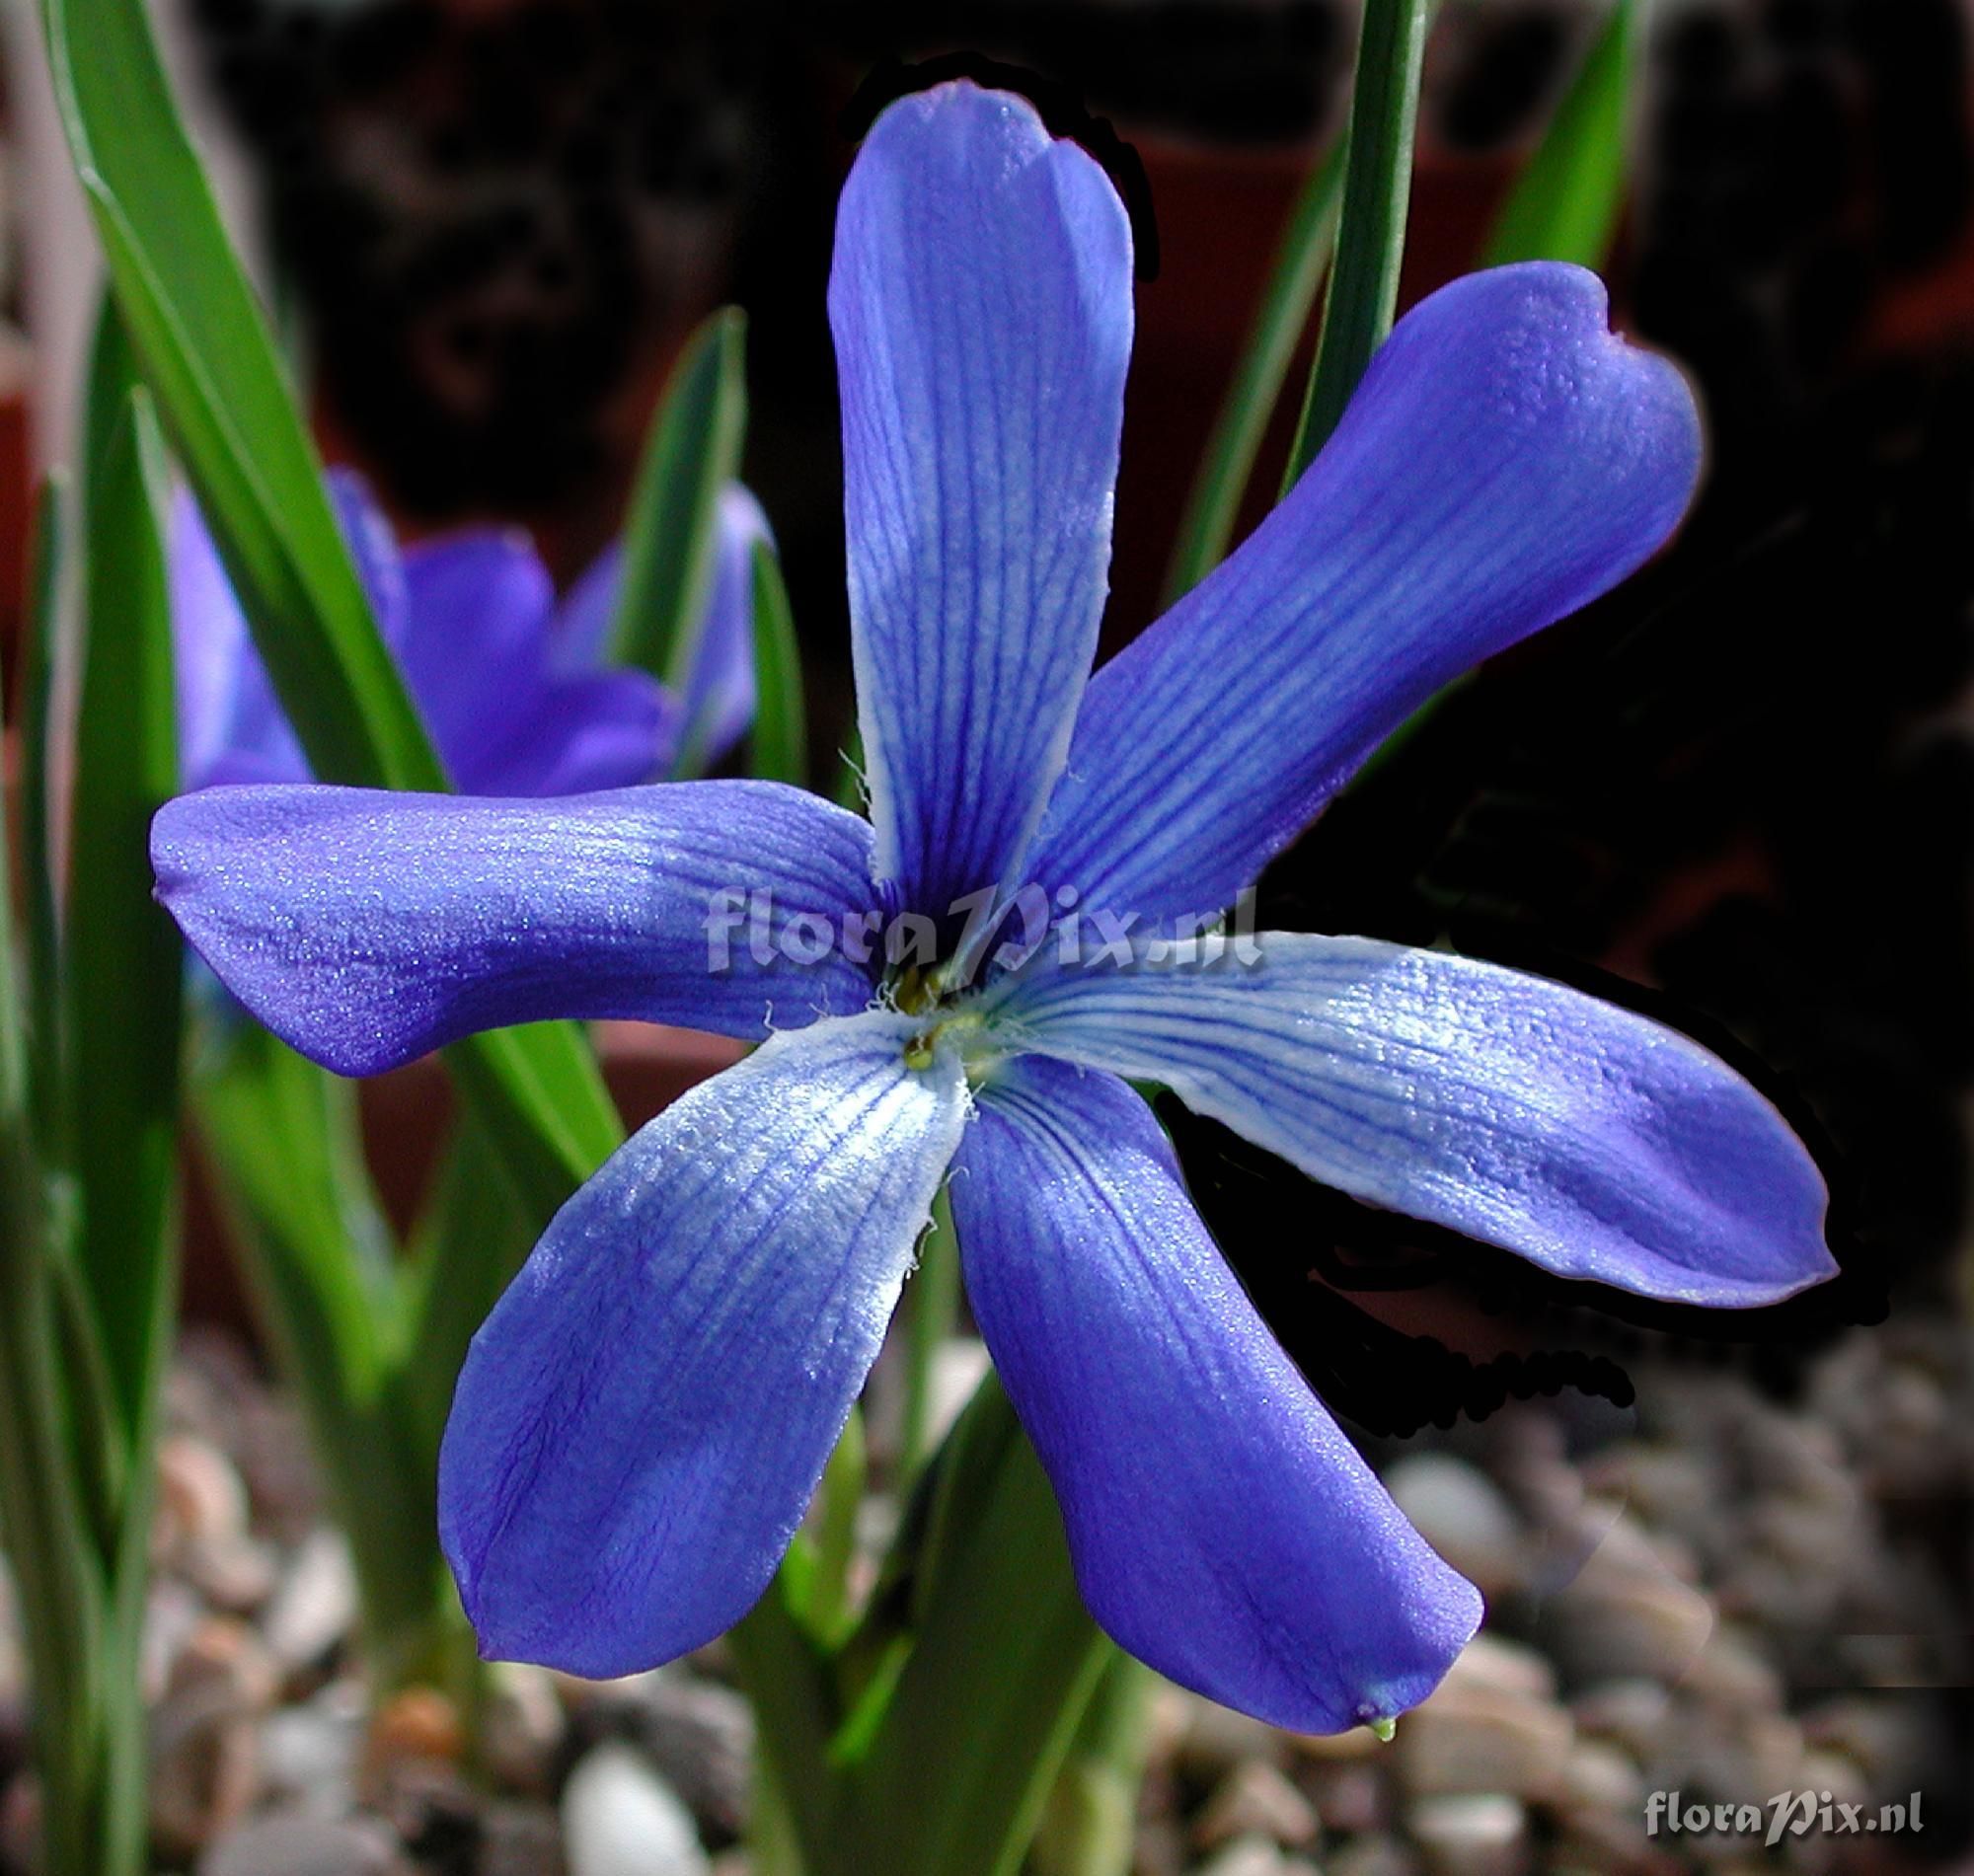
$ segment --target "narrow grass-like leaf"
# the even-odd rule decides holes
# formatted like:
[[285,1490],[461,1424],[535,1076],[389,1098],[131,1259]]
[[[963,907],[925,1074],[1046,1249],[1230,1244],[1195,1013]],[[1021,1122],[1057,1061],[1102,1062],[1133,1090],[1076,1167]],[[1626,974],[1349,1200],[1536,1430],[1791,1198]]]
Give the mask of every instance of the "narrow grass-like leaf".
[[182,948],[169,919],[153,898],[148,843],[151,817],[176,789],[177,756],[172,635],[161,520],[170,478],[148,393],[138,386],[117,321],[106,316],[98,332],[85,424],[83,647],[61,969],[72,1091],[67,1104],[79,1204],[78,1261],[127,1433],[136,1432],[157,1380],[159,1289],[172,1281],[177,1208],[177,1114]]
[[22,1020],[27,1036],[30,1110],[44,1151],[52,1142],[61,1066],[58,971],[57,912],[49,790],[52,760],[50,716],[63,583],[67,566],[65,506],[70,496],[65,478],[56,472],[43,480],[37,498],[23,635],[19,715],[20,736],[19,804],[22,896],[25,910],[27,973]]
[[905,1397],[899,1439],[898,1485],[906,1490],[929,1455],[934,1407],[934,1371],[941,1347],[952,1334],[958,1317],[961,1295],[960,1263],[948,1193],[943,1187],[935,1201],[931,1223],[919,1244],[917,1264],[903,1298],[905,1316]]
[[206,179],[180,120],[140,0],[44,0],[43,15],[55,93],[70,147],[108,256],[113,285],[163,418],[199,496],[263,654],[317,774],[350,783],[402,787],[439,787],[441,771],[382,642],[323,488],[320,465],[282,373],[265,316],[226,237]]
[[1283,487],[1291,487],[1329,435],[1394,319],[1409,195],[1420,68],[1429,15],[1428,0],[1365,0],[1346,149],[1339,233],[1316,361]]
[[418,1419],[423,1459],[435,1475],[439,1445],[467,1345],[533,1246],[536,1235],[501,1176],[497,1149],[471,1113],[454,1130],[412,1242],[405,1277],[402,1346],[396,1355]]
[[[319,463],[281,372],[264,314],[227,240],[207,183],[173,103],[141,0],[42,0],[50,61],[64,127],[110,262],[112,282],[144,373],[198,493],[274,683],[319,778],[407,788],[443,787],[442,771],[379,635],[324,492]],[[472,1037],[447,1052],[459,1081],[503,1145],[508,1175],[540,1225],[622,1138],[621,1126],[580,1034],[563,1024]]]
[[726,1637],[755,1712],[760,1751],[780,1818],[798,1850],[799,1865],[806,1876],[851,1876],[852,1866],[842,1859],[845,1840],[840,1821],[845,1792],[829,1762],[829,1745],[838,1721],[829,1664],[789,1603],[789,1573],[783,1570],[753,1609]]
[[1335,248],[1346,143],[1340,138],[1315,167],[1298,193],[1272,263],[1261,299],[1190,491],[1167,577],[1163,604],[1169,607],[1200,581],[1226,556],[1261,444]]
[[769,544],[760,540],[752,551],[752,616],[757,707],[749,734],[749,766],[753,777],[802,786],[807,778],[805,700],[799,649],[791,604],[777,556]]
[[[1489,265],[1550,259],[1596,268],[1605,261],[1622,206],[1627,175],[1627,119],[1637,25],[1633,0],[1617,0],[1532,159],[1515,186],[1491,233],[1482,262]],[[1352,780],[1352,788],[1367,783],[1405,748],[1443,704],[1472,680],[1462,676],[1427,700],[1378,747]]]
[[738,471],[746,419],[744,365],[745,315],[735,307],[718,310],[689,337],[677,359],[647,431],[623,538],[623,572],[612,629],[612,655],[619,661],[639,664],[681,693],[692,668],[716,566],[720,492]]
[[1006,1876],[1019,1865],[1098,1679],[1116,1651],[1091,1619],[1076,1589],[1054,1493],[996,1378],[988,1377],[956,1425],[941,1458],[937,1503],[919,1564],[912,1648],[867,1750],[851,1769],[854,1823],[839,1864],[867,1876]]
[[1597,268],[1606,259],[1619,217],[1627,180],[1627,123],[1636,35],[1635,0],[1616,0],[1539,145],[1510,193],[1494,225],[1483,256],[1483,264],[1494,265],[1533,260],[1555,260]]
[[1147,1759],[1149,1706],[1154,1675],[1135,1659],[1114,1648],[1089,1702],[1045,1809],[1028,1863],[1035,1876],[1127,1876],[1133,1866],[1139,1794]]
[[435,1538],[435,1439],[428,1440],[395,1358],[401,1292],[387,1226],[364,1168],[351,1087],[303,1060],[259,1026],[235,1014],[192,1089],[200,1141],[261,1321],[302,1404],[331,1504],[351,1544],[372,1686],[379,1692],[431,1673],[459,1619]]

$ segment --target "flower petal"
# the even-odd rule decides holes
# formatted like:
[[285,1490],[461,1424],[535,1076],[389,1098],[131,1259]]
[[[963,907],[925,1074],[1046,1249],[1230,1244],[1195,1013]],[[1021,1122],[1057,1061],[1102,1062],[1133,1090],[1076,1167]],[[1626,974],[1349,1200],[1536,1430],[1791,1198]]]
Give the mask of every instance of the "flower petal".
[[523,535],[478,529],[418,545],[406,556],[407,617],[398,652],[401,668],[455,786],[467,793],[522,792],[500,787],[497,777],[504,748],[524,732],[545,684],[554,594],[549,575]]
[[170,592],[174,644],[181,774],[191,788],[241,780],[299,781],[310,773],[300,745],[281,712],[213,541],[190,489],[180,488],[174,497],[170,528]]
[[1212,913],[1232,901],[1411,710],[1471,666],[1581,606],[1624,578],[1660,545],[1681,517],[1699,473],[1701,438],[1693,398],[1675,369],[1610,335],[1602,282],[1581,268],[1533,263],[1466,276],[1429,297],[1398,324],[1318,461],[1234,557],[1100,672],[1089,687],[1064,778],[1050,802],[1028,875],[1051,890],[1074,885],[1087,903],[1156,921]]
[[678,739],[683,711],[676,697],[643,671],[624,668],[574,677],[550,677],[534,692],[525,719],[516,723],[508,741],[485,751],[484,775],[491,787],[482,791],[539,798],[637,786],[666,769]]
[[[181,487],[174,496],[170,538],[171,591],[182,775],[190,788],[257,782],[300,782],[310,775],[307,759],[283,712],[191,490]],[[395,648],[402,636],[405,608],[403,566],[394,532],[359,476],[340,467],[325,476],[328,494],[383,636]]]
[[[545,803],[313,787],[209,789],[169,802],[153,822],[152,855],[162,900],[218,977],[259,1018],[300,1052],[344,1075],[375,1074],[470,1032],[551,1017],[633,1017],[750,1037],[868,1006],[873,977],[840,942],[846,924],[871,905],[869,829],[857,818],[806,792],[774,784],[729,781],[619,790]],[[773,895],[755,944],[745,894]]]
[[969,1301],[1008,1391],[1058,1491],[1080,1586],[1095,1616],[1122,1646],[1173,1680],[1271,1723],[1307,1732],[1330,1732],[1401,1712],[1425,1696],[1478,1626],[1480,1597],[1420,1539],[1284,1354],[1207,1237],[1183,1190],[1167,1141],[1144,1102],[1114,1078],[1030,1056],[1003,1066],[979,1092],[979,1110],[955,1163],[951,1194]]
[[407,599],[405,563],[396,532],[364,478],[346,466],[327,470],[325,483],[330,501],[383,638],[395,650],[405,632]]
[[886,1012],[775,1037],[746,1061],[687,1093],[620,1150],[566,1206],[476,1338],[461,1376],[440,1463],[440,1535],[485,1653],[602,1678],[646,1669],[710,1641],[745,1613],[766,1586],[801,1516],[879,1345],[965,1114],[964,1080],[954,1058],[914,1073],[902,1061],[912,1023]]
[[636,671],[562,675],[556,667],[554,591],[548,573],[524,536],[482,530],[419,546],[406,558],[407,621],[401,657],[406,677],[457,788],[471,794],[540,796],[629,786],[650,781],[665,764],[677,726],[677,706],[653,679]]
[[1548,1270],[1668,1299],[1735,1308],[1774,1302],[1836,1272],[1822,1234],[1827,1195],[1815,1163],[1769,1101],[1698,1043],[1635,1013],[1545,980],[1466,958],[1362,938],[1263,933],[1251,968],[1228,954],[1211,966],[1143,962],[1130,970],[1039,969],[1008,998],[1007,1017],[1034,1047],[1169,1086],[1187,1103],[1340,1190],[1520,1253]]
[[757,704],[753,637],[753,554],[756,543],[773,542],[766,518],[751,492],[735,482],[722,489],[717,513],[717,547],[712,586],[684,690],[684,724],[680,735],[685,746],[699,751],[701,762],[715,763],[733,747],[751,723]]
[[605,662],[623,571],[623,553],[621,539],[609,543],[577,577],[563,598],[552,633],[553,663],[563,673],[578,673],[596,669]]
[[1122,206],[1100,167],[1074,145],[1052,139],[1026,101],[956,82],[897,102],[867,137],[841,197],[829,296],[842,403],[853,646],[880,878],[897,882],[905,907],[942,918],[957,897],[1006,880],[1017,866],[1063,758],[1106,593],[1113,489],[1132,322],[1130,232]]

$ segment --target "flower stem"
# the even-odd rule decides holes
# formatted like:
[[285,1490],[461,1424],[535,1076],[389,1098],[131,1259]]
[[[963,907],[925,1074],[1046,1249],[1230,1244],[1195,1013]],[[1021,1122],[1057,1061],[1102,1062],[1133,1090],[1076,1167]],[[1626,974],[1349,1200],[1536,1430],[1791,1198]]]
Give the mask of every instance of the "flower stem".
[[1340,230],[1317,358],[1282,488],[1292,487],[1331,433],[1379,344],[1390,331],[1395,312],[1409,193],[1420,68],[1429,16],[1428,0],[1366,0],[1356,70],[1343,180]]
[[909,1490],[930,1452],[935,1411],[936,1363],[941,1346],[952,1335],[958,1317],[961,1283],[956,1239],[952,1230],[948,1195],[943,1188],[934,1202],[932,1222],[919,1248],[918,1268],[909,1289],[904,1406],[900,1436],[896,1487],[900,1496]]

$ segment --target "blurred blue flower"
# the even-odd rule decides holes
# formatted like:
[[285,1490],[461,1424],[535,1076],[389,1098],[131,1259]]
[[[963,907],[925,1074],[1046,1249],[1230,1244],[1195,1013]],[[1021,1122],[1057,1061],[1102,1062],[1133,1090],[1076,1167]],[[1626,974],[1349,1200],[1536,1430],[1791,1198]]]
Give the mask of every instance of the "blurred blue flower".
[[[763,1042],[637,1134],[564,1208],[473,1345],[442,1454],[442,1535],[485,1650],[601,1676],[648,1667],[707,1641],[744,1613],[770,1579],[874,1357],[940,1182],[949,1176],[971,1309],[1058,1493],[1082,1592],[1112,1636],[1168,1676],[1272,1722],[1318,1732],[1391,1715],[1424,1697],[1479,1622],[1479,1596],[1420,1540],[1280,1349],[1207,1238],[1160,1126],[1125,1078],[1152,1079],[1334,1186],[1521,1252],[1546,1268],[1667,1297],[1739,1306],[1782,1297],[1830,1274],[1818,1171],[1771,1105],[1697,1044],[1622,1010],[1494,966],[1359,938],[1261,934],[1256,962],[1201,966],[1171,940],[1195,913],[1230,905],[1391,729],[1444,683],[1625,578],[1677,525],[1699,473],[1700,425],[1679,374],[1612,338],[1595,276],[1560,265],[1511,267],[1456,281],[1399,324],[1319,462],[1226,565],[1094,676],[1132,322],[1130,229],[1103,173],[1016,99],[955,84],[895,104],[872,129],[842,195],[829,299],[842,390],[850,588],[871,821],[776,785],[714,781],[535,804],[298,788],[217,790],[167,807],[153,837],[162,895],[196,947],[270,1027],[331,1068],[368,1074],[478,1027],[554,1015],[645,1017]],[[950,938],[953,902],[992,891],[1125,934],[1088,960],[1046,941],[1021,964]],[[932,958],[872,943],[907,913],[946,935]]]
[[[753,496],[736,485],[724,491],[720,511],[715,575],[686,692],[678,697],[641,670],[605,668],[606,641],[620,583],[620,548],[606,550],[559,609],[550,576],[523,535],[512,531],[469,530],[401,550],[389,523],[354,473],[337,469],[328,475],[329,493],[384,637],[454,788],[472,795],[546,796],[626,786],[664,777],[689,737],[705,762],[717,761],[744,732],[753,714],[750,551],[767,527]],[[310,768],[275,694],[194,498],[181,488],[173,511],[170,556],[182,768],[187,787],[306,781]]]

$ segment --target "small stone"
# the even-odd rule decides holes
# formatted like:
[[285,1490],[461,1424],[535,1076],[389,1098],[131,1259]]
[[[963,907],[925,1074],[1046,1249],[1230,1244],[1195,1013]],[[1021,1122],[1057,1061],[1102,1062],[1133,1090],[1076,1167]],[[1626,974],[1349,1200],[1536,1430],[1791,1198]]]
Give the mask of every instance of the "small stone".
[[686,1806],[634,1747],[607,1741],[590,1752],[573,1769],[563,1792],[562,1815],[569,1876],[707,1876],[711,1866]]
[[1550,1602],[1546,1626],[1553,1623],[1557,1649],[1572,1672],[1583,1678],[1644,1676],[1670,1684],[1681,1676],[1706,1644],[1715,1621],[1712,1605],[1705,1594],[1678,1579],[1634,1528],[1620,1520],[1571,1584]]
[[39,1794],[35,1778],[24,1769],[0,1785],[0,1869],[34,1872],[38,1869],[40,1818]]
[[1433,1796],[1416,1801],[1406,1813],[1407,1828],[1434,1876],[1508,1876],[1522,1865],[1527,1819],[1523,1805],[1513,1796],[1498,1793]]
[[1280,1757],[1280,1735],[1263,1723],[1197,1695],[1185,1694],[1186,1723],[1176,1750],[1178,1763],[1187,1773],[1205,1783],[1214,1783],[1227,1771],[1253,1759],[1274,1763]]
[[597,1692],[584,1712],[585,1730],[592,1739],[603,1729],[634,1742],[670,1789],[676,1792],[717,1838],[730,1840],[744,1835],[751,1789],[754,1731],[751,1710],[744,1698],[727,1686],[668,1668],[633,1678]]
[[1567,1712],[1548,1702],[1497,1687],[1477,1676],[1457,1679],[1451,1674],[1405,1721],[1399,1734],[1398,1764],[1405,1785],[1413,1793],[1508,1793],[1522,1798],[1548,1795],[1573,1741],[1573,1724]]
[[536,1804],[497,1803],[490,1807],[483,1820],[483,1832],[476,1876],[567,1876],[561,1825],[552,1809]]
[[1252,1835],[1239,1838],[1225,1845],[1200,1867],[1198,1876],[1288,1876],[1288,1865],[1280,1849],[1264,1836]]
[[1328,1876],[1415,1876],[1417,1866],[1414,1857],[1403,1846],[1387,1836],[1358,1838],[1326,1858],[1325,1868]]
[[1230,1772],[1210,1797],[1193,1829],[1194,1841],[1204,1850],[1243,1837],[1259,1837],[1288,1847],[1300,1847],[1314,1841],[1319,1833],[1319,1819],[1309,1800],[1272,1765],[1262,1761],[1248,1761]]
[[387,1836],[373,1826],[354,1821],[339,1822],[293,1818],[266,1818],[239,1826],[214,1842],[197,1863],[198,1876],[399,1876],[405,1869]]
[[155,1845],[166,1857],[188,1857],[246,1819],[260,1790],[258,1732],[250,1719],[237,1712],[189,1711],[169,1704],[153,1718],[150,1817]]
[[1640,1762],[1649,1763],[1659,1753],[1672,1717],[1674,1702],[1669,1690],[1656,1682],[1640,1679],[1605,1681],[1587,1689],[1571,1703],[1578,1730],[1615,1741]]
[[1475,1635],[1449,1669],[1445,1680],[1459,1686],[1475,1685],[1537,1701],[1550,1701],[1556,1692],[1556,1672],[1551,1662],[1534,1648],[1483,1631]]
[[260,1610],[273,1593],[279,1576],[272,1547],[251,1537],[241,1536],[217,1540],[196,1539],[184,1546],[176,1566],[211,1607],[239,1614],[248,1614]]
[[1867,1804],[1871,1796],[1870,1780],[1862,1767],[1845,1753],[1819,1749],[1807,1754],[1800,1760],[1799,1778],[1801,1788],[1829,1794],[1832,1803],[1860,1805]]
[[1642,1781],[1639,1769],[1631,1757],[1614,1745],[1593,1739],[1576,1742],[1563,1762],[1556,1786],[1556,1797],[1564,1807],[1635,1815],[1642,1798]]
[[1312,1767],[1307,1777],[1323,1830],[1334,1836],[1360,1836],[1382,1829],[1390,1822],[1390,1805],[1387,1794],[1387,1782],[1380,1768],[1360,1763]]
[[289,1672],[297,1672],[324,1660],[351,1629],[356,1617],[356,1595],[353,1571],[346,1541],[337,1532],[322,1527],[309,1534],[292,1557],[266,1612],[262,1627],[268,1649]]
[[1795,1720],[1783,1712],[1753,1716],[1742,1722],[1739,1735],[1740,1755],[1746,1768],[1744,1775],[1747,1790],[1765,1797],[1779,1790],[1798,1787],[1808,1776],[1802,1729]]
[[1475,1582],[1485,1597],[1493,1598],[1521,1582],[1528,1555],[1522,1523],[1502,1491],[1477,1467],[1450,1454],[1412,1454],[1394,1464],[1385,1475],[1386,1486],[1405,1514],[1448,1563]]
[[1928,1737],[1911,1701],[1897,1694],[1881,1695],[1862,1694],[1836,1699],[1814,1710],[1804,1724],[1811,1745],[1839,1750],[1857,1761],[1878,1782],[1894,1782],[1928,1754]]
[[340,1816],[352,1807],[366,1718],[363,1690],[352,1682],[331,1683],[305,1704],[282,1708],[268,1715],[262,1724],[260,1746],[263,1778],[269,1795],[316,1816]]
[[374,1766],[386,1766],[405,1760],[451,1763],[460,1758],[464,1741],[458,1714],[451,1700],[434,1688],[415,1686],[395,1694],[381,1706],[372,1720],[365,1755],[366,1763]]
[[1782,1678],[1778,1671],[1751,1646],[1724,1628],[1713,1632],[1678,1683],[1682,1693],[1702,1699],[1718,1712],[1739,1715],[1779,1712],[1785,1703]]
[[482,1728],[482,1749],[488,1768],[498,1782],[514,1790],[539,1794],[548,1791],[556,1758],[568,1728],[553,1677],[547,1671],[522,1663],[501,1662],[490,1667]]
[[156,1456],[158,1502],[156,1540],[161,1554],[170,1555],[195,1544],[224,1542],[245,1537],[248,1527],[248,1496],[235,1466],[219,1448],[191,1434],[174,1433],[160,1440]]
[[1386,1750],[1389,1743],[1370,1727],[1356,1726],[1334,1734],[1293,1734],[1284,1736],[1300,1754],[1321,1763],[1351,1763],[1375,1758]]

